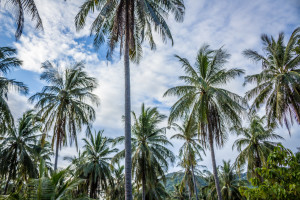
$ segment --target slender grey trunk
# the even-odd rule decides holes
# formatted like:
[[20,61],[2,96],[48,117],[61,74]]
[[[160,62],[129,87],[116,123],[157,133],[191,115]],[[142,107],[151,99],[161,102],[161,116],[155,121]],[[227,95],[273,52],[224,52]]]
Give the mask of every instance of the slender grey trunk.
[[214,149],[213,142],[212,134],[210,132],[209,134],[209,141],[211,154],[212,162],[213,172],[215,181],[216,191],[217,189],[218,200],[222,200],[221,190],[220,187],[218,175],[216,164]]
[[192,175],[194,187],[196,198],[198,200],[198,192],[195,178],[194,170],[193,163],[191,166],[192,171]]
[[131,174],[131,122],[131,110],[130,89],[130,75],[129,54],[129,32],[128,13],[127,11],[126,22],[126,28],[124,56],[124,61],[125,83],[125,200],[132,200],[132,193]]
[[57,170],[58,158],[59,144],[59,138],[57,135],[56,149],[55,158],[54,169],[55,173]]

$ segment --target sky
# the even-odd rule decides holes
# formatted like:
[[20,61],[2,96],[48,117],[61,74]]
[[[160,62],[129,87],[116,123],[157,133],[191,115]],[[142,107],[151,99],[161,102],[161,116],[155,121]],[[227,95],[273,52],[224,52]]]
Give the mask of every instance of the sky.
[[[143,102],[148,106],[157,107],[162,114],[169,115],[170,106],[177,100],[173,97],[163,97],[164,92],[169,88],[182,84],[177,78],[184,73],[179,62],[174,56],[176,54],[187,59],[194,64],[197,52],[203,44],[209,44],[214,49],[222,47],[227,50],[231,55],[227,68],[237,67],[245,70],[247,75],[258,73],[261,69],[260,65],[249,60],[242,55],[242,51],[249,48],[263,53],[260,37],[263,33],[277,37],[280,32],[284,32],[287,40],[294,29],[300,26],[300,0],[254,0],[250,1],[230,0],[223,1],[215,0],[185,0],[186,12],[184,22],[179,24],[170,16],[168,21],[174,40],[174,46],[170,42],[164,43],[160,40],[159,36],[155,35],[157,46],[156,51],[151,51],[148,44],[143,44],[143,58],[139,65],[131,64],[131,90],[132,110],[138,113]],[[13,36],[16,29],[11,8],[3,0],[0,4],[0,46],[8,46],[16,48],[18,52],[17,56],[23,61],[23,66],[11,72],[8,77],[24,82],[31,90],[26,97],[14,92],[9,93],[9,105],[15,118],[19,118],[23,112],[33,107],[28,101],[29,97],[43,88],[45,82],[38,80],[41,72],[41,63],[47,60],[54,62],[58,65],[64,67],[79,61],[85,61],[85,70],[92,76],[98,79],[99,87],[93,92],[99,96],[101,103],[100,107],[95,107],[97,117],[93,125],[96,130],[104,129],[104,135],[110,137],[116,137],[124,134],[122,118],[124,110],[124,78],[123,61],[116,50],[113,61],[107,61],[105,57],[106,53],[105,45],[97,50],[93,47],[88,27],[96,16],[89,15],[86,28],[76,33],[74,22],[75,17],[83,0],[35,0],[43,23],[44,31],[34,30],[33,24],[28,16],[25,20],[25,26],[24,33],[18,42]],[[285,128],[279,128],[276,132],[285,138],[284,145],[295,152],[300,145],[300,126],[294,123],[290,136]],[[215,150],[217,164],[221,164],[223,159],[234,161],[238,154],[237,150],[232,150],[232,143],[238,138],[229,132],[229,138],[223,148]],[[244,77],[240,77],[227,84],[225,88],[242,96],[253,86],[249,85],[243,87]],[[68,166],[68,162],[63,160],[63,156],[72,156],[77,154],[76,147],[63,147],[60,153],[58,167]],[[207,149],[206,154],[199,165],[205,165],[211,170],[211,160],[210,153]],[[182,142],[175,140],[170,140],[173,144],[172,151],[177,155]],[[169,172],[181,170],[176,163],[169,168]],[[82,138],[86,135],[83,133],[78,136],[79,148],[83,146]],[[175,132],[167,129],[167,137],[170,138]],[[164,122],[161,126],[166,126],[168,122]],[[265,112],[261,109],[260,114]]]

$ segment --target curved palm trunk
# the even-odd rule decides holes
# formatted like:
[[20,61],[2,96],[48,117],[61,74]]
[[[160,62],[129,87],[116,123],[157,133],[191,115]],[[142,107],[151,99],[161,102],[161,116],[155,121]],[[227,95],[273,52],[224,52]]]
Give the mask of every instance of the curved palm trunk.
[[198,200],[198,192],[195,178],[194,171],[194,167],[192,163],[191,167],[192,171],[192,175],[194,187],[196,198],[196,200]]
[[57,135],[56,149],[55,158],[54,169],[55,173],[57,170],[58,158],[59,144],[59,138]]
[[[132,195],[131,174],[131,118],[130,114],[131,110],[130,93],[130,76],[129,55],[129,21],[128,23],[129,15],[127,11],[126,14],[126,31],[125,40],[124,59],[125,91],[125,200],[132,200]],[[128,2],[126,2],[127,6],[125,7],[129,8]]]
[[218,200],[222,200],[221,190],[220,187],[219,180],[217,172],[217,170],[215,156],[213,143],[213,139],[211,133],[209,133],[209,141],[211,154],[212,162],[213,171],[215,182],[218,198]]

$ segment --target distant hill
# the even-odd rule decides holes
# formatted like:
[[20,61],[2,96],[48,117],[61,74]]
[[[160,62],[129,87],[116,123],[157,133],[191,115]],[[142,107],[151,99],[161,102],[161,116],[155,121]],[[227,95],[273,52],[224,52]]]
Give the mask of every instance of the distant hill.
[[[174,191],[174,185],[179,184],[183,178],[184,174],[183,172],[172,172],[174,173],[170,173],[166,175],[166,188],[168,192],[170,192]],[[203,186],[205,185],[205,181],[199,176],[196,176],[196,178],[202,187]],[[246,173],[242,173],[241,176],[242,179],[247,179],[247,177]]]

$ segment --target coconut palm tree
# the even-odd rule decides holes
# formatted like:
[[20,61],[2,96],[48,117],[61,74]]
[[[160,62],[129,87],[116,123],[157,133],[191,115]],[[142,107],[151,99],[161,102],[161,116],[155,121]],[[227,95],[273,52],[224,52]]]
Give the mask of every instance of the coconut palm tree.
[[181,187],[181,184],[176,184],[178,185],[174,185],[174,191],[171,195],[171,199],[174,200],[172,199],[181,200],[185,200],[189,198],[185,187]]
[[256,51],[248,49],[243,52],[245,56],[254,61],[260,61],[262,64],[262,70],[259,74],[250,75],[245,77],[245,84],[250,83],[256,84],[255,87],[247,92],[245,97],[249,100],[254,100],[250,110],[255,111],[265,104],[266,116],[268,120],[268,125],[272,124],[276,121],[290,129],[290,122],[293,122],[294,117],[300,125],[300,55],[295,53],[294,50],[300,37],[300,27],[293,32],[286,46],[284,43],[284,34],[280,32],[278,39],[276,40],[271,36],[263,34],[261,38],[265,55],[261,55]]
[[255,171],[256,168],[261,168],[263,164],[267,161],[268,156],[273,150],[276,147],[277,143],[271,140],[285,139],[284,138],[274,133],[275,126],[269,128],[266,124],[267,120],[265,116],[261,117],[254,114],[250,114],[248,127],[234,127],[230,130],[236,133],[240,138],[235,141],[232,147],[233,149],[236,148],[239,152],[239,156],[235,159],[238,167],[242,166],[247,163],[247,168],[248,170],[247,175],[249,180],[253,176],[259,176]]
[[107,41],[109,48],[108,53],[109,57],[112,53],[114,48],[119,44],[121,53],[124,53],[125,90],[125,147],[126,151],[125,168],[125,178],[126,192],[125,199],[128,200],[132,200],[131,169],[131,123],[130,114],[131,110],[130,93],[130,72],[129,61],[130,59],[138,63],[142,55],[142,51],[141,44],[144,40],[148,40],[150,45],[151,49],[155,49],[156,47],[152,33],[154,31],[161,35],[162,40],[165,42],[169,39],[173,42],[172,34],[165,20],[168,16],[169,13],[175,14],[175,21],[183,21],[183,19],[185,8],[182,0],[173,0],[159,1],[147,0],[143,1],[135,0],[118,0],[114,1],[104,0],[86,0],[84,4],[80,7],[80,10],[75,19],[75,24],[78,31],[85,26],[87,17],[90,12],[98,14],[91,26],[91,35],[94,35],[94,44],[97,48],[106,41]]
[[15,57],[16,55],[16,50],[12,48],[8,47],[0,47],[0,119],[1,123],[0,128],[0,133],[1,135],[2,130],[7,129],[10,123],[13,123],[13,118],[11,112],[7,103],[8,97],[8,92],[12,89],[14,89],[23,94],[27,94],[28,93],[28,89],[22,82],[18,82],[13,79],[8,79],[4,76],[14,68],[20,67],[22,65],[22,61]]
[[198,194],[194,169],[196,165],[196,160],[202,160],[202,158],[201,153],[205,154],[205,152],[198,137],[198,129],[197,124],[194,120],[194,119],[186,117],[183,126],[181,126],[175,123],[172,123],[173,128],[177,131],[179,131],[180,132],[176,134],[171,137],[171,139],[175,138],[176,139],[183,140],[184,142],[182,146],[180,147],[179,152],[179,156],[183,163],[183,165],[186,169],[188,172],[191,168],[192,180],[196,197],[197,200],[199,199]]
[[200,138],[201,138],[205,144],[208,141],[210,149],[214,176],[219,200],[222,200],[215,158],[214,145],[218,147],[222,147],[227,138],[226,132],[226,127],[231,124],[240,125],[241,119],[241,115],[244,110],[243,106],[245,103],[242,98],[238,95],[220,87],[220,85],[224,85],[230,80],[239,76],[244,73],[242,69],[225,69],[224,66],[227,62],[230,56],[224,49],[215,50],[211,50],[208,45],[203,45],[198,52],[196,59],[196,63],[193,68],[187,59],[176,56],[187,74],[178,78],[186,83],[185,85],[173,87],[169,89],[165,92],[164,96],[178,96],[179,100],[172,106],[169,119],[170,123],[179,118],[185,116],[187,112],[192,120],[193,117],[198,123],[198,130]]
[[83,154],[84,162],[80,167],[79,165],[79,171],[83,171],[83,175],[87,180],[87,184],[89,188],[90,194],[90,198],[98,198],[97,191],[100,185],[103,190],[107,189],[107,183],[112,179],[110,167],[110,162],[112,158],[110,157],[112,153],[119,151],[115,148],[111,148],[112,140],[103,136],[103,131],[98,131],[94,136],[92,135],[88,138],[84,138],[83,140],[85,144],[84,146],[84,150]]
[[[8,4],[11,4],[12,9],[15,16],[14,16],[16,20],[17,28],[15,35],[15,39],[19,39],[23,32],[24,26],[25,16],[24,18],[24,13],[27,13],[31,18],[31,19],[35,21],[35,28],[38,29],[43,30],[42,20],[41,19],[36,5],[34,0],[2,0],[3,1]],[[0,2],[1,4],[1,0]]]
[[221,191],[223,199],[226,200],[237,200],[246,199],[240,194],[239,190],[239,187],[248,185],[247,180],[243,179],[236,173],[235,169],[235,165],[230,163],[230,160],[228,161],[223,160],[223,165],[219,167],[220,179],[222,187]]
[[6,193],[11,180],[15,180],[17,177],[21,180],[28,180],[28,178],[36,178],[38,174],[37,168],[35,166],[33,156],[34,158],[34,148],[36,141],[42,136],[36,133],[40,130],[40,125],[34,123],[35,116],[31,110],[24,113],[21,119],[19,119],[17,127],[12,127],[10,126],[3,138],[0,145],[1,149],[0,154],[0,168],[1,176],[6,178],[6,185],[4,191]]
[[124,169],[124,165],[120,166],[118,162],[117,168],[113,168],[112,172],[113,180],[113,184],[110,185],[107,191],[106,195],[106,199],[109,200],[124,200],[125,198],[125,184]]
[[[141,112],[138,117],[135,112],[132,112],[134,123],[132,130],[133,135],[132,142],[132,150],[133,154],[132,161],[132,172],[134,176],[136,184],[142,184],[142,199],[145,200],[147,194],[150,190],[151,183],[155,182],[159,176],[163,182],[166,180],[165,175],[165,171],[167,171],[169,165],[167,160],[174,162],[175,157],[172,152],[165,145],[172,145],[168,140],[166,136],[166,128],[158,128],[159,124],[167,117],[164,115],[160,114],[156,107],[152,108],[150,107],[146,108],[143,103],[141,107]],[[124,150],[115,155],[114,160],[119,160],[120,158],[124,158],[125,154],[125,150]],[[115,139],[116,143],[123,142],[125,139],[124,135]]]
[[84,194],[79,195],[81,196],[74,195],[74,190],[75,192],[77,188],[84,180],[79,178],[70,176],[69,173],[68,168],[58,172],[54,172],[50,177],[42,177],[38,179],[31,179],[28,184],[27,187],[26,193],[29,198],[27,199],[46,200],[57,200],[64,199],[69,200],[78,199],[89,199],[87,198],[79,198],[82,196],[84,197]]
[[30,102],[36,102],[35,106],[45,125],[44,124],[43,132],[48,132],[53,129],[52,144],[52,148],[56,145],[54,170],[57,170],[58,152],[61,147],[67,145],[68,133],[69,135],[70,146],[74,141],[77,148],[77,132],[81,130],[83,125],[90,126],[91,122],[95,120],[95,112],[92,106],[87,103],[91,102],[98,106],[98,97],[91,92],[97,87],[97,82],[95,78],[91,77],[83,70],[84,66],[82,62],[77,63],[61,72],[58,67],[54,67],[48,60],[42,64],[42,67],[45,71],[41,74],[40,79],[45,81],[50,84],[44,87],[41,92],[39,92],[30,97]]

